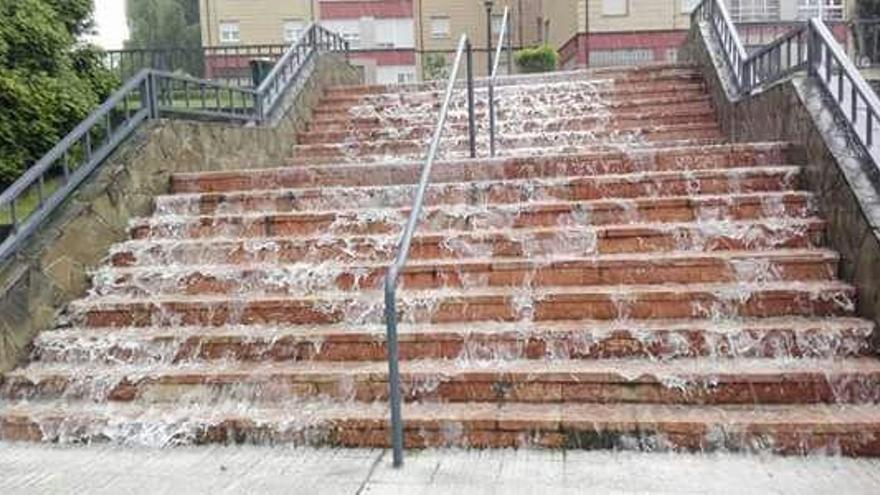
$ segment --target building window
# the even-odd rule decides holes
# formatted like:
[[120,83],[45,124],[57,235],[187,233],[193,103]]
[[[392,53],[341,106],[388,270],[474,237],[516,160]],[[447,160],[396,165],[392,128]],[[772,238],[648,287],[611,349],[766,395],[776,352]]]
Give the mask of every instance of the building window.
[[607,16],[624,16],[628,15],[628,0],[602,0],[602,15]]
[[[692,13],[694,9],[698,6],[701,0],[680,0],[680,5],[681,13],[688,14]],[[730,3],[728,0],[728,6]]]
[[844,20],[845,15],[844,0],[798,0],[798,15],[799,19],[806,20],[812,18],[821,16],[823,20],[838,21]]
[[501,15],[492,15],[492,34],[500,34],[502,28],[503,18],[503,14]]
[[637,65],[654,62],[654,51],[650,49],[621,49],[619,50],[598,50],[590,52],[590,64],[598,67],[605,66],[616,66]]
[[292,19],[290,20],[286,20],[283,25],[283,38],[285,43],[292,43],[297,41],[301,35],[306,23],[301,19]]
[[224,21],[219,24],[220,40],[223,43],[236,43],[240,42],[240,29],[237,21]]
[[780,18],[780,0],[729,0],[728,4],[731,16],[734,22],[763,22],[778,21]]
[[447,17],[433,17],[430,19],[431,23],[431,37],[436,39],[445,38],[449,38],[451,33],[450,19]]

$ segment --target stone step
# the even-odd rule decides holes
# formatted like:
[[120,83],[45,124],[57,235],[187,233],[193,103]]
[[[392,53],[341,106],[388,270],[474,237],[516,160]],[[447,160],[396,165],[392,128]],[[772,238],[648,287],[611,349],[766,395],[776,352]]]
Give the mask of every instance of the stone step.
[[[651,122],[672,124],[715,119],[715,111],[708,100],[700,100],[696,102],[680,103],[667,103],[663,107],[650,110],[619,109],[613,112],[600,112],[568,117],[545,117],[537,116],[531,119],[515,118],[497,119],[498,128],[508,132],[519,129],[519,132],[536,132],[544,129],[555,131],[591,128],[597,125],[633,126],[639,123]],[[316,115],[307,125],[308,132],[342,132],[354,129],[363,132],[374,132],[396,130],[401,132],[414,127],[421,129],[433,129],[437,124],[436,119],[432,120],[428,116],[413,119],[386,115],[381,117],[377,115],[372,116],[320,117]],[[468,124],[467,116],[455,116],[447,120],[446,132],[461,133],[467,132]],[[485,132],[489,125],[488,118],[477,119],[477,129]]]
[[[554,145],[523,148],[497,148],[495,160],[509,158],[525,160],[551,155],[604,155],[611,153],[634,156],[639,156],[639,151],[646,151],[674,149],[712,148],[731,144],[725,139],[689,139],[669,141],[656,141],[644,140],[636,143],[631,136],[622,136],[621,141],[572,144],[562,146]],[[424,161],[428,146],[424,149],[410,153],[398,152],[392,155],[379,153],[375,154],[363,154],[349,157],[321,156],[303,157],[295,154],[285,161],[286,165],[296,167],[339,165],[359,165],[363,167],[380,164],[389,166],[414,163],[424,166]],[[440,149],[435,160],[442,162],[460,162],[466,160],[471,160],[469,151],[465,149]],[[477,164],[484,159],[490,159],[488,145],[484,147],[477,146]]]
[[[539,108],[531,108],[528,118],[512,108],[500,106],[496,108],[496,116],[501,124],[514,122],[527,126],[531,120],[535,119],[534,125],[541,128],[553,120],[567,119],[573,121],[582,120],[586,122],[612,122],[616,120],[636,120],[639,116],[683,113],[692,112],[696,115],[713,110],[711,99],[705,94],[678,94],[671,96],[651,96],[604,102],[599,105],[556,105]],[[344,130],[354,124],[393,127],[417,125],[431,126],[436,125],[437,111],[410,112],[380,111],[376,109],[365,108],[352,111],[326,111],[314,114],[308,124],[308,129],[321,130]],[[447,126],[466,126],[470,116],[466,108],[450,107],[447,119]],[[483,105],[474,109],[478,126],[488,126],[488,113]]]
[[[701,112],[680,112],[676,114],[658,112],[626,118],[613,117],[602,119],[574,118],[563,118],[499,121],[496,130],[498,137],[526,133],[591,132],[597,136],[625,132],[638,132],[644,135],[649,135],[667,129],[695,128],[696,129],[717,128],[714,112],[708,107]],[[365,140],[387,140],[398,139],[426,141],[431,138],[437,125],[427,123],[407,124],[397,127],[384,125],[352,123],[350,120],[346,126],[336,129],[329,129],[325,125],[318,130],[302,132],[297,135],[297,144],[326,144]],[[454,137],[459,138],[467,136],[469,126],[464,123],[453,123],[446,127],[444,134],[445,138]],[[478,122],[476,131],[482,135],[488,132],[488,122]]]
[[[453,447],[464,448],[554,448],[597,450],[692,451],[737,451],[799,455],[832,454],[854,456],[880,456],[880,409],[873,405],[828,405],[824,404],[700,406],[645,404],[427,404],[405,404],[405,445],[409,448]],[[196,444],[284,444],[334,447],[389,448],[388,408],[383,404],[310,402],[246,405],[232,401],[207,407],[165,404],[142,405],[135,403],[92,404],[84,402],[59,401],[17,404],[0,410],[0,441],[37,441],[67,444],[112,443],[155,448]]]
[[[496,98],[501,99],[512,96],[517,97],[527,97],[541,100],[549,97],[582,96],[608,96],[621,94],[638,94],[642,95],[674,87],[684,89],[691,88],[704,89],[702,74],[695,71],[673,72],[648,78],[638,78],[616,81],[610,78],[600,79],[572,79],[552,81],[543,81],[517,85],[501,84],[495,86]],[[439,101],[445,94],[445,88],[432,87],[417,91],[391,92],[367,94],[352,92],[341,92],[331,86],[321,99],[319,105],[391,104],[404,105],[415,103]],[[487,97],[487,88],[485,84],[475,85],[475,95],[483,100]],[[461,94],[466,88],[459,85],[455,94]]]
[[[404,324],[399,327],[400,358],[405,360],[422,359],[458,360],[462,361],[528,359],[591,359],[630,358],[656,360],[703,357],[718,359],[745,358],[839,358],[873,355],[871,340],[875,326],[871,321],[854,318],[822,318],[783,317],[718,321],[703,319],[679,320],[632,320],[614,321],[580,320],[537,322],[477,322],[466,324]],[[228,362],[367,361],[384,362],[387,358],[384,325],[343,325],[178,327],[74,328],[43,332],[37,337],[32,350],[32,361],[44,363],[127,363],[172,364],[219,360]]]
[[[798,184],[799,167],[746,167],[674,172],[646,172],[631,174],[613,174],[592,176],[552,177],[541,179],[508,179],[433,183],[426,188],[425,206],[464,205],[477,206],[491,204],[527,203],[534,201],[593,201],[596,208],[601,204],[615,204],[633,210],[639,201],[673,201],[676,197],[689,200],[695,195],[744,195],[760,192],[770,198],[790,193]],[[413,206],[416,185],[403,184],[386,186],[342,186],[294,188],[252,189],[203,193],[179,193],[155,197],[154,215],[197,215],[238,214],[253,212],[292,212],[342,210],[354,208],[401,208]],[[221,179],[203,178],[199,186],[208,189],[223,189],[237,185]]]
[[[736,405],[773,404],[868,404],[880,401],[880,361],[872,358],[853,358],[833,360],[795,359],[681,359],[661,363],[643,359],[464,361],[440,360],[411,360],[400,363],[402,396],[405,400],[462,403],[556,403]],[[54,364],[35,363],[5,375],[0,394],[6,400],[42,400],[64,398],[76,400],[166,402],[198,404],[212,404],[228,398],[248,403],[327,398],[332,400],[369,402],[388,401],[387,364],[381,361],[367,362],[226,363],[217,361],[195,365],[165,366]]]
[[[503,76],[496,79],[496,86],[531,85],[569,81],[593,81],[597,83],[618,82],[633,82],[675,78],[692,79],[700,74],[696,67],[678,64],[650,64],[630,67],[613,67],[571,71],[558,71],[550,73]],[[343,94],[358,95],[388,93],[395,94],[425,91],[437,91],[445,89],[446,81],[429,81],[416,83],[385,85],[351,85],[333,86],[326,89],[326,96]],[[474,87],[483,87],[488,83],[486,78],[476,78]]]
[[[449,323],[453,322],[591,319],[607,320],[625,318],[645,319],[801,316],[844,316],[853,314],[855,293],[851,286],[835,281],[777,282],[700,284],[559,286],[534,288],[482,287],[459,290],[449,288],[400,292],[398,307],[400,321],[411,323]],[[356,293],[322,292],[301,296],[160,296],[144,298],[112,297],[91,297],[70,304],[71,321],[85,326],[96,327],[255,324],[291,324],[378,323],[382,318],[384,303],[381,291],[364,290]]]
[[[724,136],[715,122],[704,122],[626,129],[618,131],[613,129],[601,129],[597,131],[576,131],[546,132],[499,135],[497,139],[497,147],[512,153],[519,149],[549,147],[564,148],[571,146],[619,143],[623,145],[691,139],[700,140],[722,140]],[[384,155],[400,153],[413,153],[426,150],[429,139],[402,139],[392,138],[383,140],[355,140],[338,143],[298,144],[293,146],[293,153],[295,160],[308,162],[312,158],[331,158],[351,161],[355,157],[362,155]],[[448,153],[468,151],[469,147],[467,135],[445,135],[441,142],[444,152]],[[488,146],[487,135],[477,136],[477,147],[482,150]]]
[[[758,194],[724,195],[661,198],[642,198],[630,201],[619,200],[615,201],[539,202],[500,204],[433,206],[423,209],[419,232],[456,231],[481,231],[491,229],[518,229],[560,226],[590,229],[601,226],[622,224],[698,222],[728,220],[734,221],[768,219],[785,220],[810,217],[814,212],[812,194],[803,192],[763,193]],[[133,220],[129,226],[132,239],[161,238],[244,237],[332,235],[391,235],[401,233],[410,214],[411,208],[368,208],[351,210],[300,212],[267,212],[220,215],[186,216],[180,215],[156,216]]]
[[[740,222],[726,221],[712,222],[602,226],[589,230],[571,227],[470,232],[455,231],[435,233],[416,232],[409,259],[443,259],[476,257],[546,257],[625,253],[651,253],[673,251],[702,252],[816,247],[823,245],[825,222],[816,218],[780,221],[776,219]],[[114,266],[193,264],[287,263],[356,260],[389,261],[396,253],[399,235],[367,236],[334,236],[318,235],[297,238],[264,236],[247,239],[210,238],[192,239],[155,239],[133,240],[113,246],[109,260]]]
[[[675,98],[680,99],[688,98],[692,101],[706,95],[703,82],[675,82],[666,83],[589,85],[585,84],[567,84],[562,90],[544,87],[523,92],[520,88],[504,88],[496,91],[495,97],[499,114],[507,119],[515,116],[526,117],[574,115],[573,110],[577,109],[583,113],[603,113],[623,109],[643,108],[652,110],[658,108],[660,100]],[[422,116],[439,113],[442,100],[440,94],[420,93],[416,95],[400,95],[396,100],[374,97],[361,100],[346,100],[324,99],[317,104],[312,111],[314,115],[336,115],[369,116],[378,115],[409,116]],[[458,89],[450,99],[450,110],[457,114],[468,112],[467,94],[464,89]],[[475,91],[474,108],[485,115],[488,110],[488,93],[484,90]],[[569,106],[561,110],[560,106]]]
[[[546,156],[444,161],[438,162],[432,167],[431,184],[483,181],[567,178],[582,176],[644,174],[655,172],[666,172],[673,175],[692,173],[707,173],[719,169],[756,169],[788,165],[796,162],[792,148],[786,144],[777,143],[754,146],[732,145],[698,147],[686,147],[682,150],[663,148],[623,152],[563,155],[556,153]],[[171,191],[175,193],[225,192],[255,189],[373,186],[411,185],[419,182],[423,162],[393,163],[381,163],[304,166],[213,172],[173,174]],[[640,177],[621,177],[629,182]]]
[[[792,280],[797,281],[832,280],[837,272],[838,257],[834,252],[818,250],[779,250],[781,251],[693,253],[617,255],[585,258],[509,259],[416,260],[406,266],[400,278],[400,284],[410,290],[438,288],[511,287],[685,283],[751,282]],[[195,295],[299,295],[329,290],[355,291],[381,288],[387,268],[387,264],[349,264],[330,261],[322,263],[235,265],[181,265],[126,268],[103,268],[94,275],[92,293],[98,295],[141,297],[178,294]]]

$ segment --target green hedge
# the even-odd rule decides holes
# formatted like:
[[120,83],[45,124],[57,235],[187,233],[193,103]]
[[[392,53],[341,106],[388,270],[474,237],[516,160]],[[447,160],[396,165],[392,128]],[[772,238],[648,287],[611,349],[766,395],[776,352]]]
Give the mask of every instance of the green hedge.
[[79,37],[89,29],[93,0],[0,0],[0,191],[10,184],[92,111],[119,83],[116,77],[103,66],[101,53],[95,48],[78,42]]
[[559,61],[559,56],[555,49],[549,45],[543,45],[538,47],[523,49],[515,53],[515,61],[521,72],[526,73],[535,73],[555,71],[558,67]]

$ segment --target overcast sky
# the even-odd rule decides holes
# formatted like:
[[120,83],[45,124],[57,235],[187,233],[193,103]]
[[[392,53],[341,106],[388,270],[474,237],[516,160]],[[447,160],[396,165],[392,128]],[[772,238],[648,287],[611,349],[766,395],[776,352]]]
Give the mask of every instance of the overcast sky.
[[128,37],[128,32],[125,15],[125,0],[94,0],[95,4],[95,16],[97,35],[89,39],[93,42],[106,49],[118,49],[122,47],[123,41]]

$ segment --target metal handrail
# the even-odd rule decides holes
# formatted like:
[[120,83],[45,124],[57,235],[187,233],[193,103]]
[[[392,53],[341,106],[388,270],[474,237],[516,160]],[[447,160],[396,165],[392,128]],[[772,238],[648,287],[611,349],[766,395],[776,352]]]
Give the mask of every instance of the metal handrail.
[[[822,19],[813,18],[806,25],[781,37],[769,45],[740,61],[738,71],[735,66],[737,90],[741,95],[747,95],[756,88],[767,86],[805,68],[809,77],[817,81],[845,119],[876,166],[880,169],[880,146],[875,146],[875,128],[880,122],[880,100],[874,90],[870,87]],[[735,65],[740,50],[731,48],[741,44],[736,28],[727,22],[724,12],[723,3],[718,0],[703,0],[692,16],[692,22],[696,23],[701,19],[707,20],[715,29],[715,35],[722,39],[726,63]],[[724,26],[725,34],[719,34],[718,25]],[[723,42],[725,36],[729,41]]]
[[818,79],[822,86],[835,103],[872,158],[877,167],[880,150],[875,149],[874,142],[875,125],[880,123],[880,99],[875,92],[868,84],[823,21],[817,18],[810,20],[809,27],[810,50],[808,72],[814,79]]
[[472,50],[467,35],[463,34],[460,39],[454,63],[449,78],[439,116],[422,170],[412,209],[398,245],[397,257],[387,271],[384,283],[386,328],[389,374],[389,389],[392,435],[393,465],[399,468],[403,462],[403,423],[401,409],[401,401],[396,296],[400,275],[407,262],[413,238],[421,216],[426,192],[430,179],[433,165],[438,152],[463,55],[467,52],[467,68],[469,111],[470,142],[471,156],[475,155],[475,131],[473,101],[473,83]]
[[747,59],[743,63],[739,85],[742,92],[749,92],[753,88],[772,83],[806,67],[808,60],[809,26],[805,25],[782,36],[770,44],[756,51]]
[[[496,117],[495,86],[495,81],[500,63],[501,54],[506,37],[509,31],[509,7],[505,7],[502,22],[501,31],[499,34],[499,41],[497,45],[493,68],[488,80],[489,126],[489,137],[490,157],[496,157]],[[508,37],[507,41],[508,51],[508,73],[510,73],[512,56],[510,51],[511,47],[510,41]]]
[[703,0],[693,11],[691,18],[694,23],[701,19],[706,20],[711,26],[723,49],[724,61],[733,72],[736,80],[740,81],[744,61],[749,57],[740,38],[734,23],[723,0]]
[[[0,195],[0,213],[8,212],[12,232],[0,242],[0,263],[4,262],[21,248],[24,241],[38,229],[54,210],[66,200],[94,170],[102,164],[116,148],[147,120],[170,117],[207,119],[269,125],[281,99],[302,72],[304,66],[320,51],[338,51],[348,53],[348,42],[337,34],[313,24],[306,29],[297,43],[292,44],[259,89],[254,90],[152,69],[144,69],[130,79],[51,149]],[[31,191],[35,194],[36,206],[32,211],[20,211],[18,206]]]

